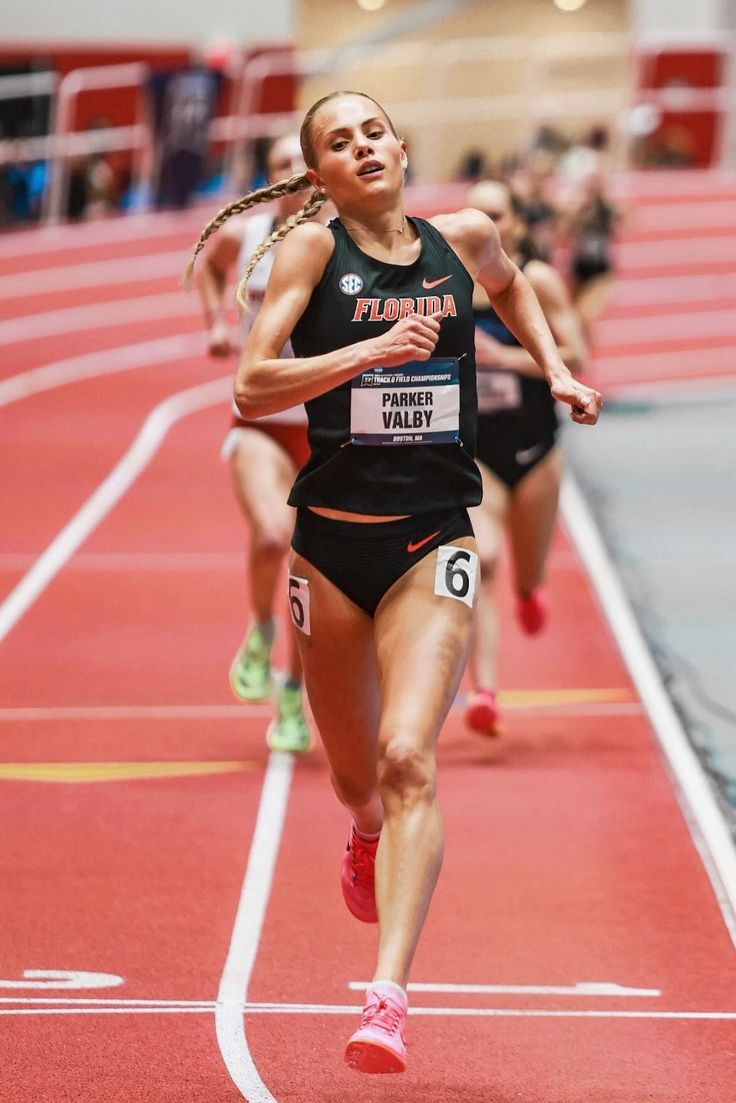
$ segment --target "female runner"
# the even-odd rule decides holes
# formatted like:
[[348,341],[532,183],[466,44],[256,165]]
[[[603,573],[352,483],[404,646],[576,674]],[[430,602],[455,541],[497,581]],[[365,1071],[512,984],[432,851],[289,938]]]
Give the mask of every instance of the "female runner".
[[[288,588],[312,711],[329,759],[333,788],[353,820],[341,870],[343,896],[356,918],[379,924],[378,956],[361,1023],[346,1045],[347,1064],[364,1073],[401,1072],[406,1066],[407,977],[443,858],[443,830],[436,795],[435,743],[460,681],[469,648],[477,573],[477,554],[467,509],[481,501],[481,477],[474,461],[476,414],[472,289],[477,279],[500,315],[538,362],[555,397],[569,404],[574,422],[595,424],[601,396],[574,380],[563,361],[527,279],[503,252],[492,220],[470,209],[428,220],[406,217],[402,201],[407,150],[381,106],[363,93],[335,92],[315,103],[305,115],[300,138],[308,171],[282,184],[285,190],[313,189],[304,209],[273,237],[281,242],[261,310],[245,345],[234,389],[238,408],[247,417],[264,415],[303,401],[308,408],[311,457],[298,474],[289,499],[297,509]],[[231,215],[271,197],[264,188],[226,207],[205,229],[196,248]],[[326,227],[308,220],[329,196],[340,216]],[[278,354],[291,336],[295,357],[287,361]]]

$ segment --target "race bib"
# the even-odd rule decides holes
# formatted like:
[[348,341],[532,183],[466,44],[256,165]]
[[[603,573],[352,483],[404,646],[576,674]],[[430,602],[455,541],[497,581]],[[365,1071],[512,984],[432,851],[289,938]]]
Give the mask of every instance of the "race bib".
[[352,379],[350,425],[351,443],[361,445],[393,445],[459,443],[459,360],[452,358],[434,358],[424,362],[410,362],[395,368],[373,368]]
[[476,380],[479,413],[491,413],[495,412],[517,410],[521,408],[522,400],[520,379],[516,373],[508,371],[492,371],[478,370]]
[[461,601],[472,609],[475,593],[478,563],[477,553],[463,547],[451,545],[441,545],[437,551],[434,591],[436,595],[452,598]]

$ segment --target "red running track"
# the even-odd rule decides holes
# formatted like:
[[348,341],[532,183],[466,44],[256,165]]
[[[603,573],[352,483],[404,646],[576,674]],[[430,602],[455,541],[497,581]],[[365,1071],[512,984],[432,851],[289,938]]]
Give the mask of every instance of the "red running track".
[[[336,876],[347,824],[331,794],[321,751],[295,763],[267,755],[263,739],[269,708],[237,706],[229,697],[225,674],[248,615],[242,571],[243,531],[217,451],[227,420],[226,385],[197,392],[207,404],[162,427],[159,443],[118,500],[103,502],[77,546],[55,540],[130,448],[149,412],[169,396],[213,379],[202,355],[194,302],[190,314],[143,330],[98,328],[11,345],[0,386],[0,464],[8,494],[0,566],[0,626],[5,623],[0,680],[2,872],[0,1004],[3,1102],[142,1099],[264,1103],[377,1100],[489,1103],[728,1103],[736,1098],[736,959],[733,942],[677,799],[654,732],[569,534],[562,526],[555,538],[550,586],[553,622],[539,641],[521,638],[504,595],[502,671],[507,716],[503,740],[489,744],[464,731],[460,701],[441,737],[440,795],[447,828],[447,858],[415,964],[410,1027],[411,1066],[405,1077],[368,1080],[342,1066],[340,1053],[362,1000],[357,985],[370,977],[376,930],[356,924],[342,905]],[[199,218],[186,214],[183,227],[167,217],[100,226],[102,260],[147,256],[149,237],[178,260],[167,281],[108,284],[110,314],[124,300],[171,291]],[[7,377],[66,360],[68,373],[108,369],[122,348],[179,336],[188,344],[141,365],[61,383],[51,375],[24,378],[49,386],[8,403]],[[44,265],[43,235],[24,235],[40,285],[65,264],[68,286],[98,254],[91,227],[61,232]],[[0,276],[25,270],[21,249]],[[81,283],[67,307],[89,302]],[[39,555],[51,547],[47,572],[38,574]],[[21,611],[17,586],[25,577],[28,591]]]

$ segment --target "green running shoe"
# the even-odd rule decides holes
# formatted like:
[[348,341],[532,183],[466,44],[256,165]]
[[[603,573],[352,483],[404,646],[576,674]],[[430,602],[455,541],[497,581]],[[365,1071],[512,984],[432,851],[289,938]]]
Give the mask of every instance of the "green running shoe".
[[267,743],[272,750],[300,754],[310,750],[312,743],[311,732],[303,711],[301,688],[284,685],[279,691],[277,697],[277,714],[269,726],[266,737]]
[[230,668],[229,677],[231,689],[237,698],[246,702],[257,702],[267,700],[272,693],[272,676],[270,662],[270,657],[273,641],[268,642],[257,624],[248,633],[242,647],[237,654]]

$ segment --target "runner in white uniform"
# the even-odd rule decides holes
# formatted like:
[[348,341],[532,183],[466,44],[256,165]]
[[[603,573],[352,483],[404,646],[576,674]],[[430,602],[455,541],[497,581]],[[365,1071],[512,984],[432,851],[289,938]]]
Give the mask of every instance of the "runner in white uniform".
[[[243,420],[234,408],[232,424],[223,444],[222,457],[230,466],[236,498],[250,528],[250,544],[247,568],[253,621],[230,667],[230,684],[237,698],[251,702],[267,699],[274,690],[270,659],[275,634],[274,601],[291,539],[295,511],[286,502],[295,474],[308,458],[307,419],[302,405],[251,422]],[[225,305],[229,274],[240,276],[254,250],[282,220],[300,208],[304,199],[298,195],[279,198],[267,211],[231,221],[207,251],[197,281],[209,329],[208,352],[215,357],[226,357],[239,352],[259,310],[274,259],[270,251],[257,266],[249,284],[249,308],[242,320],[240,330],[230,323]],[[303,711],[301,665],[292,624],[288,624],[289,656],[285,681],[279,685],[276,697],[276,715],[268,728],[267,741],[274,750],[306,752],[311,744],[310,730]],[[280,180],[304,169],[298,137],[277,138],[268,155],[269,179]],[[287,343],[281,356],[292,357],[291,345]]]

